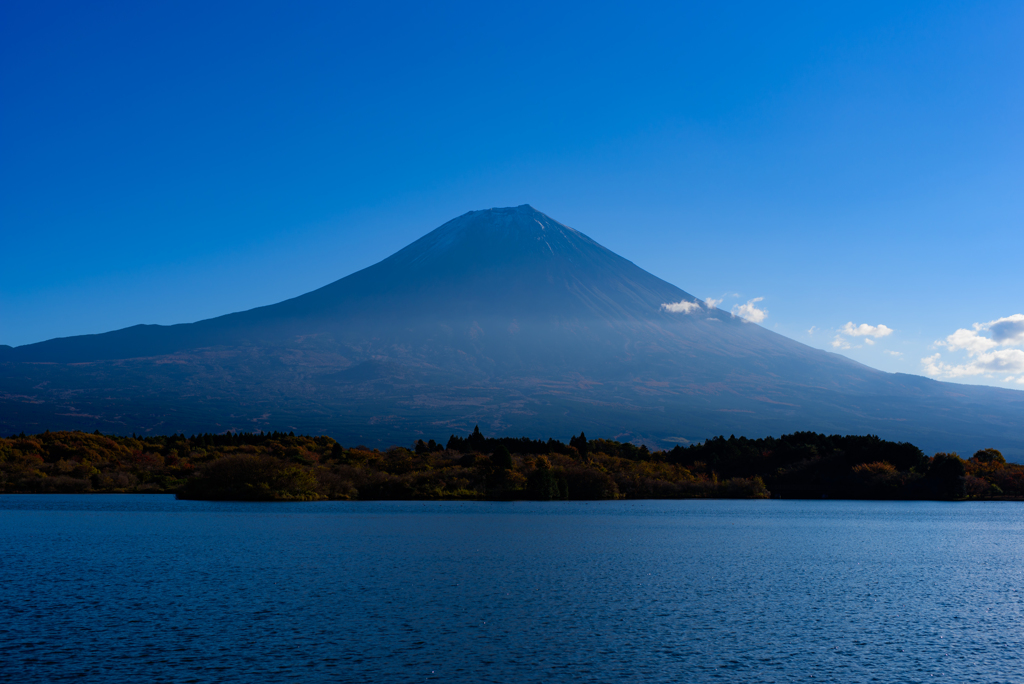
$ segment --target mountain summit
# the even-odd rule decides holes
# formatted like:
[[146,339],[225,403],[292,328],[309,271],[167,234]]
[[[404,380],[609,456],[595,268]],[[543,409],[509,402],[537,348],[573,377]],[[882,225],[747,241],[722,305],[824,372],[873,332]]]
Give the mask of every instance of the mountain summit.
[[941,383],[915,376],[883,373],[834,354],[811,348],[708,305],[527,205],[470,212],[448,222],[379,263],[304,295],[272,305],[190,324],[170,326],[141,325],[100,335],[70,337],[0,351],[0,431],[75,428],[147,433],[282,429],[329,434],[341,440],[385,445],[469,431],[475,423],[491,433],[565,437],[582,429],[593,435],[663,446],[732,433],[756,436],[801,430],[835,433],[874,433],[889,439],[911,441],[928,450],[970,450],[991,446],[1024,458],[1024,392]]
[[657,316],[665,301],[697,301],[692,296],[650,274],[590,239],[527,205],[470,212],[447,223],[379,263],[307,295],[279,304],[280,310],[306,313],[334,311],[333,307],[350,307],[345,313],[377,311],[387,318],[397,314],[436,322],[439,316],[532,319],[560,318],[633,319]]

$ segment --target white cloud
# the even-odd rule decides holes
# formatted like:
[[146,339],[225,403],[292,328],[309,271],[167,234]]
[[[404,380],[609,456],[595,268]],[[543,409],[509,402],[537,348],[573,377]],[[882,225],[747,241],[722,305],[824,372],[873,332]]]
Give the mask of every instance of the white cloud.
[[760,309],[755,306],[757,302],[763,301],[764,297],[758,297],[747,301],[745,304],[737,304],[732,307],[732,313],[737,316],[741,317],[748,321],[755,323],[760,323],[768,316],[768,310]]
[[972,360],[965,364],[947,364],[939,361],[941,355],[937,353],[932,356],[922,359],[925,373],[932,376],[961,377],[984,375],[990,373],[1017,373],[1024,372],[1024,350],[1014,349],[1006,349],[976,354]]
[[941,357],[940,352],[935,354],[921,359],[923,371],[926,375],[933,376],[938,376],[943,374],[939,361]]
[[846,335],[852,337],[864,337],[864,343],[870,346],[876,343],[875,338],[885,337],[892,334],[894,330],[883,324],[875,326],[867,324],[854,325],[852,320],[840,328],[832,343],[833,348],[846,349],[851,349],[849,342],[841,335]]
[[816,326],[813,326],[807,331],[808,335],[813,335],[816,330]]
[[902,352],[895,351],[891,350],[883,350],[884,352],[885,353],[894,357],[902,357]]
[[706,305],[708,309],[712,309],[718,306],[723,300],[723,298],[713,298],[709,297],[704,300]]
[[[999,346],[1010,347],[1024,346],[1024,314],[1017,314],[985,323],[974,323],[971,330],[960,328],[944,340],[935,343],[940,346],[947,346],[951,351],[960,350],[966,350],[971,356],[982,353]],[[980,333],[988,330],[992,336],[986,337]]]
[[854,325],[851,321],[844,325],[840,332],[846,335],[854,337],[884,337],[893,333],[893,329],[881,324],[874,326],[867,324]]
[[[940,376],[961,377],[1001,373],[1014,374],[1024,372],[1024,349],[1004,347],[1024,347],[1024,314],[1016,314],[985,323],[974,323],[971,329],[959,328],[943,341],[937,341],[934,345],[947,348],[951,352],[962,351],[967,353],[968,363],[948,364],[939,361],[940,353],[922,360],[925,374]],[[1024,376],[1013,381],[1024,385]],[[982,335],[987,330],[991,336]],[[1011,381],[1012,375],[1005,380]]]
[[674,313],[684,313],[688,314],[701,309],[700,303],[683,300],[676,303],[664,303],[661,305],[661,309]]
[[990,322],[982,326],[990,331],[993,340],[1004,346],[1024,346],[1024,314],[1016,314],[1011,316],[998,319]]
[[978,355],[977,359],[974,363],[983,368],[988,372],[1011,373],[1024,372],[1024,350],[1016,349],[1004,349]]
[[939,341],[935,345],[947,347],[950,351],[965,350],[971,355],[982,353],[998,346],[999,343],[987,337],[981,336],[977,330],[959,329],[946,338],[945,342]]

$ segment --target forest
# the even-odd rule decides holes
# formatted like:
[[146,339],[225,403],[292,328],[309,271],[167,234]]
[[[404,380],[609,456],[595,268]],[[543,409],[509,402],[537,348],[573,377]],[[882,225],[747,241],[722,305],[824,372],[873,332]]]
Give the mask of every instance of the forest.
[[0,493],[172,493],[181,499],[255,501],[378,500],[571,500],[715,498],[999,500],[1024,500],[1024,465],[1008,463],[997,449],[983,449],[966,459],[953,452],[928,456],[912,444],[891,442],[872,436],[830,436],[809,432],[757,439],[722,437],[658,452],[626,442],[574,436],[567,442],[521,438],[487,438],[476,428],[467,437],[451,436],[445,444],[430,440],[382,451],[363,446],[345,447],[329,437],[273,432],[131,437],[78,432],[49,432],[0,438]]

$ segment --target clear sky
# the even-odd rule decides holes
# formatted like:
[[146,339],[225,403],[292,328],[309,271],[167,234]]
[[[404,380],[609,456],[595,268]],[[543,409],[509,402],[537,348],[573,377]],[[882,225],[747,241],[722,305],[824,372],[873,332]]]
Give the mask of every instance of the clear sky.
[[1024,389],[1024,2],[605,3],[362,3],[56,2],[4,0],[0,16],[0,343],[13,345],[146,323],[184,323],[298,296],[377,261],[449,219],[473,209],[528,203],[700,298],[712,298],[780,333],[882,369]]

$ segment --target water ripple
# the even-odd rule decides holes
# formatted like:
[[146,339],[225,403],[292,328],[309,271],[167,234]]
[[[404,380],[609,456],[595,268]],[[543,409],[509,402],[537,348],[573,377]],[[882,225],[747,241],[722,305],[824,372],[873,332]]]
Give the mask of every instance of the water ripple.
[[67,680],[181,682],[418,682],[427,681],[522,682],[797,682],[1020,682],[1023,664],[1024,506],[1015,503],[698,501],[505,504],[480,502],[257,504],[181,502],[162,496],[4,496],[0,502],[0,680],[26,682]]

